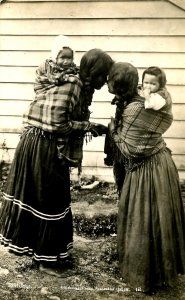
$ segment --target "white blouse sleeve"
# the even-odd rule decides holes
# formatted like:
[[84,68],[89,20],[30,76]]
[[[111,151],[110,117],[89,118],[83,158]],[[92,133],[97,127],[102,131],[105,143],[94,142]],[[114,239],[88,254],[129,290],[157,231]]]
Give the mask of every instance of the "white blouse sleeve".
[[161,96],[157,93],[151,93],[149,98],[147,100],[146,98],[144,103],[145,109],[150,109],[159,110],[166,104],[166,100]]

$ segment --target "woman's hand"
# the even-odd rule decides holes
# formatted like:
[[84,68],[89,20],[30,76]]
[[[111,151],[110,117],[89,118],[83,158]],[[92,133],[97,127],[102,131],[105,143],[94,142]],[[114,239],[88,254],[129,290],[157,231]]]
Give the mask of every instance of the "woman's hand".
[[92,134],[94,137],[101,136],[102,134],[106,134],[108,132],[108,128],[102,124],[96,123],[91,122],[89,130]]
[[109,124],[108,123],[108,128],[110,132],[111,133],[115,131],[115,120],[112,116],[111,119],[111,120]]

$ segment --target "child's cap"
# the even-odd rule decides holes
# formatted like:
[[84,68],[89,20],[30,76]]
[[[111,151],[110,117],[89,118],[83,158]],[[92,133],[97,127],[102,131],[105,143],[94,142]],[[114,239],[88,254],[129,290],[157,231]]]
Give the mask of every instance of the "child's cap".
[[56,61],[56,59],[59,53],[63,48],[64,47],[69,47],[73,52],[74,55],[74,49],[73,51],[72,43],[69,37],[62,35],[58,35],[60,36],[55,37],[55,39],[54,39],[51,51],[51,57],[53,61]]

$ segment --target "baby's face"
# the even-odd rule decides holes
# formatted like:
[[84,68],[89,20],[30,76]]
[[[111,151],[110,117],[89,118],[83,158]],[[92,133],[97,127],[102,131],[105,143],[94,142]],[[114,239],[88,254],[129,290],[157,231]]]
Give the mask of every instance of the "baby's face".
[[149,74],[145,74],[143,81],[143,89],[147,89],[151,92],[153,93],[158,91],[160,87],[160,85],[157,77],[153,75]]
[[68,68],[73,62],[73,54],[72,50],[68,48],[64,48],[64,49],[60,51],[56,60],[57,65],[58,65],[63,68]]

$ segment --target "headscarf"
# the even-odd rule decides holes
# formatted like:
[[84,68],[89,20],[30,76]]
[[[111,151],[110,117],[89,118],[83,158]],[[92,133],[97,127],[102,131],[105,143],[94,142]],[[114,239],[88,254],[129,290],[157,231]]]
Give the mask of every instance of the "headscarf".
[[[109,73],[108,81],[110,81],[114,91],[117,96],[115,96],[111,104],[116,104],[115,121],[115,130],[119,126],[122,116],[124,108],[132,99],[137,92],[138,80],[138,71],[134,66],[129,63],[125,62],[117,62],[119,63],[114,63]],[[110,162],[113,166],[113,172],[117,188],[119,195],[120,195],[125,176],[125,164],[126,160],[110,136],[110,134],[106,135],[104,151],[107,155],[106,161]]]
[[102,85],[106,82],[109,71],[113,63],[112,59],[107,53],[100,49],[95,49],[88,50],[82,57],[80,63],[80,79],[82,80],[83,84],[83,90],[84,102],[88,105],[92,104],[91,103],[93,94],[96,88],[93,83],[96,78],[101,75],[104,78],[104,82],[102,82]]
[[70,48],[73,52],[74,55],[74,53],[73,46],[71,41],[69,37],[62,35],[58,35],[60,36],[55,37],[52,47],[51,52],[51,57],[54,62],[56,62],[56,59],[60,51],[65,47],[66,47]]
[[92,85],[94,79],[101,75],[104,79],[105,77],[105,82],[106,82],[109,71],[113,63],[112,59],[107,53],[100,49],[95,48],[88,51],[84,54],[81,60],[80,65],[80,77],[82,81],[85,85]]
[[137,90],[138,82],[139,78],[137,69],[131,64],[126,62],[118,62],[114,64],[113,65],[109,73],[109,79],[107,80],[111,81],[115,94],[119,95],[124,101],[128,101],[136,94]]

